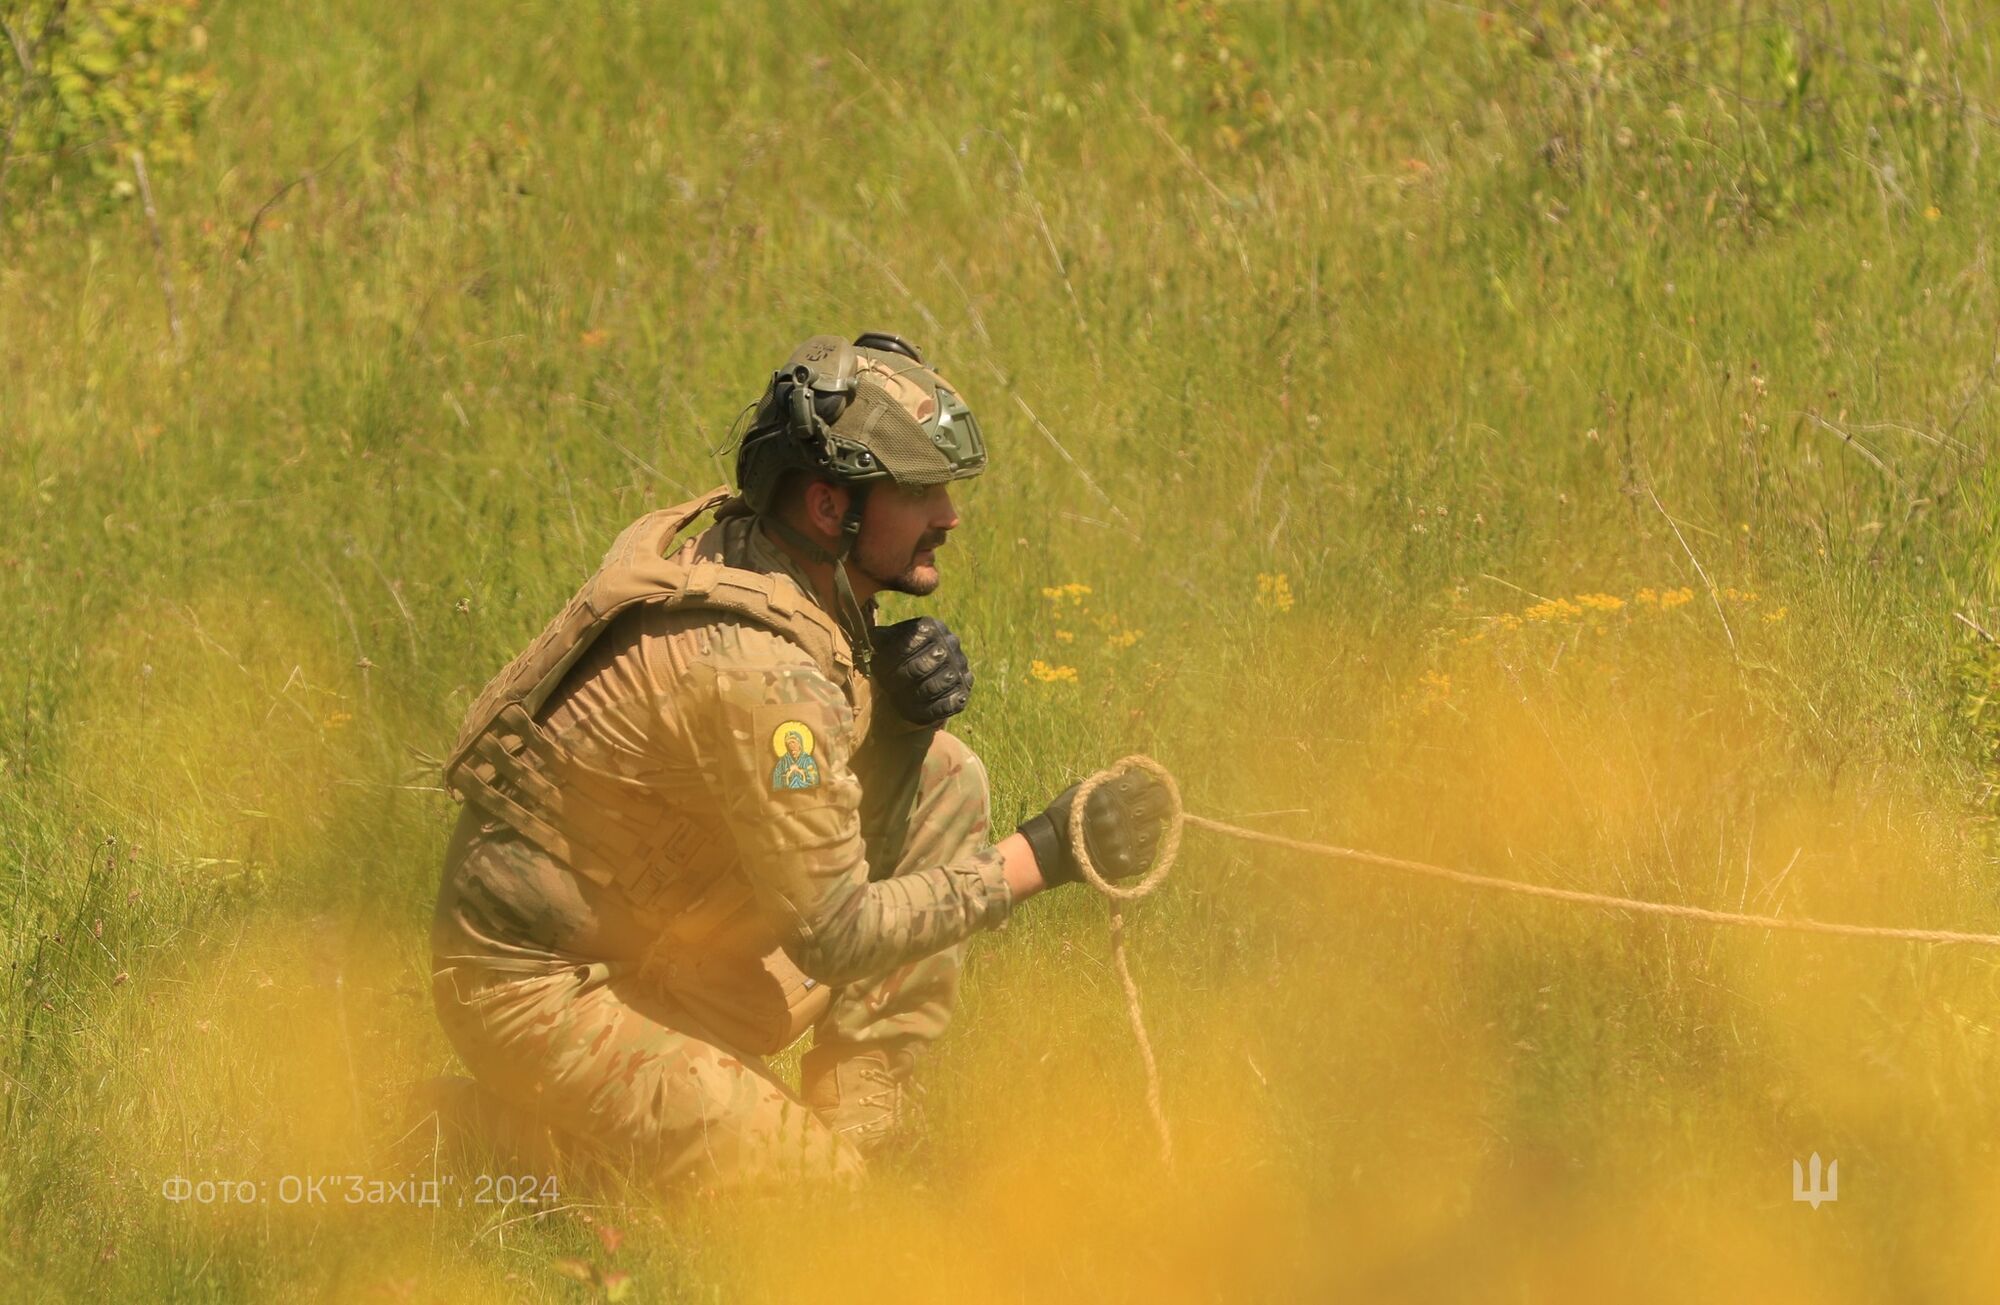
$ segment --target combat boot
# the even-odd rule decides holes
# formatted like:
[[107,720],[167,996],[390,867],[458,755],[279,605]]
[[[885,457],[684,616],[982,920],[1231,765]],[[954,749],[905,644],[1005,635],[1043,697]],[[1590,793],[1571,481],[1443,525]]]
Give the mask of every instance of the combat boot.
[[805,1102],[826,1125],[867,1157],[906,1146],[915,1135],[920,1112],[911,1075],[915,1057],[910,1052],[875,1048],[813,1047],[802,1060],[802,1095]]

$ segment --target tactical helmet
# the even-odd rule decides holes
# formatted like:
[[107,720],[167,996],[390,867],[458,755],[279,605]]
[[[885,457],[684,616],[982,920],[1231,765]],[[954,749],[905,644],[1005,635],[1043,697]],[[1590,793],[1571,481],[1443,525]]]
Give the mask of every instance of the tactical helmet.
[[736,469],[738,486],[751,510],[768,518],[785,473],[798,469],[855,487],[886,480],[909,486],[927,486],[978,475],[985,467],[986,451],[978,424],[958,394],[900,336],[868,331],[851,343],[832,335],[816,335],[800,345],[767,385],[740,444]]

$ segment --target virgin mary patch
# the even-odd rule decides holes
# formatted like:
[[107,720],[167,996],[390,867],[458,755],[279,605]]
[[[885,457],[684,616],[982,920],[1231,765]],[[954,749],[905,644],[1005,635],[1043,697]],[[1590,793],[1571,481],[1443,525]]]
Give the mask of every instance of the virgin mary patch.
[[776,759],[771,774],[772,791],[811,789],[821,784],[819,768],[814,756],[815,739],[812,729],[802,721],[791,719],[778,724],[771,737],[771,745]]

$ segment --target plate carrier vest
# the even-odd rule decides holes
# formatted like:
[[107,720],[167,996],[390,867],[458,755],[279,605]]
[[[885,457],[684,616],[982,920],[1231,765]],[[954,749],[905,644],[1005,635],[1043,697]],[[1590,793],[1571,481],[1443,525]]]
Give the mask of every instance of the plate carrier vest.
[[[847,641],[836,622],[788,577],[695,559],[695,539],[668,556],[674,537],[713,508],[718,522],[750,513],[742,500],[720,486],[697,499],[650,513],[621,532],[599,568],[533,642],[488,683],[471,708],[444,769],[445,787],[456,800],[472,802],[575,872],[618,890],[644,919],[660,924],[685,913],[733,857],[702,845],[706,835],[691,821],[633,783],[579,767],[534,719],[571,669],[617,616],[641,603],[725,613],[754,622],[797,644],[852,701],[861,692]],[[565,802],[590,804],[589,822],[564,821]]]

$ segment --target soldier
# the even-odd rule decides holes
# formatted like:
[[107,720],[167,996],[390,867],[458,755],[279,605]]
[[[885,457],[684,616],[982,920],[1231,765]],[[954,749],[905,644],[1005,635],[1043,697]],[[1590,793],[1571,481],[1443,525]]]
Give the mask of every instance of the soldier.
[[[940,584],[936,553],[959,522],[949,485],[985,468],[981,430],[955,391],[898,336],[812,337],[771,377],[738,449],[736,497],[723,488],[634,522],[568,606],[478,697],[446,767],[447,785],[466,805],[451,842],[433,927],[434,993],[442,1024],[488,1101],[522,1113],[568,1148],[658,1183],[853,1175],[900,1131],[915,1057],[949,1022],[965,941],[1038,891],[1080,877],[1068,833],[1074,786],[995,844],[984,766],[942,723],[966,707],[974,677],[957,637],[933,616],[876,628],[873,595],[885,589],[924,597]],[[1151,863],[1167,817],[1164,790],[1137,773],[1098,788],[1086,805],[1084,832],[1092,859],[1108,877],[1135,875]],[[761,1059],[814,1031],[797,1095]],[[675,537],[712,509],[715,523],[676,548]]]

